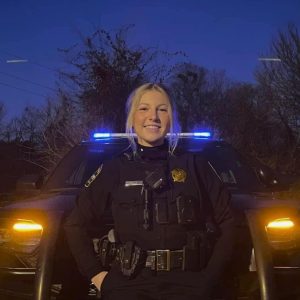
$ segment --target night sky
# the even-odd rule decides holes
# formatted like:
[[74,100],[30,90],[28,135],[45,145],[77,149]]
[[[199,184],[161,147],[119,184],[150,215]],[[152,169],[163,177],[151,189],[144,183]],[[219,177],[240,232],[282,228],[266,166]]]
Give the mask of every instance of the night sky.
[[[300,31],[300,0],[241,0],[237,1],[227,0],[211,1],[193,0],[87,0],[45,0],[41,1],[29,0],[2,0],[0,6],[0,102],[4,103],[6,108],[6,119],[19,115],[26,105],[44,105],[46,97],[54,97],[58,69],[66,68],[63,57],[56,49],[61,48],[68,48],[79,41],[79,31],[85,35],[91,33],[99,26],[110,31],[115,31],[124,25],[135,24],[134,28],[129,31],[128,40],[131,45],[151,46],[168,51],[185,51],[189,61],[211,69],[224,69],[229,77],[234,80],[254,82],[253,72],[259,63],[258,58],[267,53],[271,41],[279,29],[285,29],[289,22],[295,23]],[[7,60],[22,58],[29,61],[22,63],[7,63]]]

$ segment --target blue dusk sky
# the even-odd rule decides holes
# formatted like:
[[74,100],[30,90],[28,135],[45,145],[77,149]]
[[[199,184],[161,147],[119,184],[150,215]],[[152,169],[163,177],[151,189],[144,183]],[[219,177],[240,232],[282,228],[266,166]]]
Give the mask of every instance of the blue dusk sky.
[[[225,70],[230,79],[246,82],[254,82],[253,72],[259,63],[258,58],[267,52],[271,42],[279,29],[284,30],[291,21],[300,29],[300,0],[205,0],[93,0],[3,0],[0,5],[0,100],[6,107],[6,120],[19,115],[27,105],[42,106],[48,97],[55,97],[55,89],[58,78],[56,70],[67,68],[62,55],[56,49],[67,48],[79,42],[79,31],[86,36],[99,27],[114,32],[125,25],[134,24],[127,37],[131,46],[156,47],[161,50],[185,52],[189,61],[210,69]],[[9,63],[7,61],[22,58],[29,62]]]

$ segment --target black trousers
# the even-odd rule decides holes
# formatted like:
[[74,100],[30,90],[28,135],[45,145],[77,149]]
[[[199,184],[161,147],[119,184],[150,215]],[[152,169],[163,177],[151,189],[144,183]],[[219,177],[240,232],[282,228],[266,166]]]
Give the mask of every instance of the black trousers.
[[199,285],[195,279],[195,275],[198,273],[192,272],[174,271],[166,272],[162,271],[158,272],[151,271],[150,269],[143,269],[135,278],[129,279],[121,273],[118,268],[113,268],[108,274],[105,279],[101,291],[101,299],[106,300],[118,300],[122,299],[139,300],[210,300],[210,288],[199,280]]

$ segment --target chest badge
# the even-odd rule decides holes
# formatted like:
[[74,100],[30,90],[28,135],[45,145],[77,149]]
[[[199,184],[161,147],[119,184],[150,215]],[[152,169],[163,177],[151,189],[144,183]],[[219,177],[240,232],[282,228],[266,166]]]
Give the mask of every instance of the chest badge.
[[183,169],[176,168],[171,171],[172,178],[174,182],[185,182],[187,174]]

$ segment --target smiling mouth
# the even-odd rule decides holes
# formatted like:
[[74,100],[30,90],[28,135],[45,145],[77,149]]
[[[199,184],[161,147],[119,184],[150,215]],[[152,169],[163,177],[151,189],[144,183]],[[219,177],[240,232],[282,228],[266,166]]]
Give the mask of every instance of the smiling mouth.
[[144,128],[157,129],[161,128],[161,126],[157,125],[145,125]]

